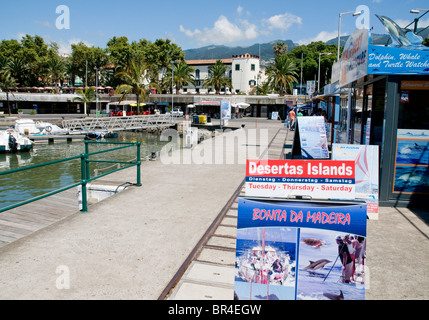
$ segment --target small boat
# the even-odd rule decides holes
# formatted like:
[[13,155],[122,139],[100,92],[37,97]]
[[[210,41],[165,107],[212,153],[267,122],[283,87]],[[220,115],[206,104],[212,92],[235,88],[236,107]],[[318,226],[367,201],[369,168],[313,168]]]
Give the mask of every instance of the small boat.
[[15,127],[14,125],[15,130],[21,134],[21,135],[25,135],[40,134],[40,129],[37,128],[35,123],[33,120],[29,119],[20,119],[15,121]]
[[88,140],[96,140],[103,139],[118,138],[118,133],[110,132],[111,131],[103,132],[99,131],[101,132],[91,132],[86,134],[85,139]]
[[59,126],[52,124],[48,122],[35,121],[31,119],[20,119],[15,121],[15,128],[20,134],[25,135],[52,135],[67,134],[68,130],[59,127]]
[[0,153],[9,153],[24,152],[28,152],[32,149],[33,145],[32,141],[26,137],[20,134],[17,130],[11,128],[4,131],[0,131]]

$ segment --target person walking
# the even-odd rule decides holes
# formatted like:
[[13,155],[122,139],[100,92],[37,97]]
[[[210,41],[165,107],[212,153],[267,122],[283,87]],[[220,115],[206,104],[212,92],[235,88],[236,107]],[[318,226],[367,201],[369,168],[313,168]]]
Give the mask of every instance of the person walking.
[[290,130],[293,131],[295,126],[296,114],[293,108],[292,108],[290,112],[289,111]]

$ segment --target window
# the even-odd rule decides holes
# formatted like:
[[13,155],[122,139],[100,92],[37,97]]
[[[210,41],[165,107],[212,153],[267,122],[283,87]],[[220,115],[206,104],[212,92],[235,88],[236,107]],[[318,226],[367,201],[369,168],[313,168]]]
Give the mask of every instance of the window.
[[199,80],[200,78],[200,70],[198,69],[197,68],[195,72],[196,74],[196,79]]
[[236,64],[235,66],[235,70],[238,71],[240,71],[240,64]]
[[251,71],[255,71],[256,67],[255,68],[255,64],[251,64]]

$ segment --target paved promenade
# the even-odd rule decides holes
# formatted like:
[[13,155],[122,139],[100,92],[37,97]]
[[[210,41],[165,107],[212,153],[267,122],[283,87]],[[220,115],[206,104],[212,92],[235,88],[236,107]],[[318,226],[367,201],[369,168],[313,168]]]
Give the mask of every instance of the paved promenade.
[[[132,187],[123,192],[90,207],[87,214],[77,213],[55,224],[0,249],[0,299],[137,299],[156,300],[219,213],[245,178],[245,163],[240,161],[243,157],[260,155],[267,148],[267,144],[284,126],[276,121],[245,119],[246,128],[240,131],[244,135],[235,137],[236,147],[230,148],[217,146],[218,150],[222,150],[222,162],[217,151],[212,154],[203,152],[214,149],[179,150],[157,161],[145,162],[142,168],[142,187]],[[428,275],[429,259],[429,227],[410,210],[402,208],[381,208],[378,220],[368,220],[367,262],[369,273],[367,299],[429,299],[429,279]],[[126,170],[107,177],[106,179],[124,182],[135,182],[135,170]],[[264,133],[255,135],[250,128],[267,128]],[[221,140],[217,138],[204,143],[214,143]],[[278,157],[279,150],[272,150]]]

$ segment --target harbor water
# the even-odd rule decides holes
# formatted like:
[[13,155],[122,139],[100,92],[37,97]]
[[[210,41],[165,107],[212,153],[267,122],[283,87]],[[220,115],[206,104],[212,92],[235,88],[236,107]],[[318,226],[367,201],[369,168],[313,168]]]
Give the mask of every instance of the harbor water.
[[[6,175],[0,178],[0,209],[47,193],[79,182],[81,178],[81,168],[80,159],[74,160]],[[74,141],[72,142],[36,143],[30,152],[14,154],[0,154],[0,171],[2,172],[72,157],[85,153],[85,141]],[[170,141],[161,141],[161,135],[147,132],[125,132],[119,132],[118,138],[99,140],[101,141],[124,142],[141,142],[141,148],[142,170],[144,170],[144,162],[155,152],[159,152]],[[135,161],[137,157],[137,147],[133,147],[92,156],[91,160]],[[90,174],[93,178],[95,173],[102,174],[116,169],[118,165],[110,163],[90,163]],[[90,153],[117,147],[117,145],[101,145],[89,144]],[[180,145],[174,145],[173,148],[180,148]]]

